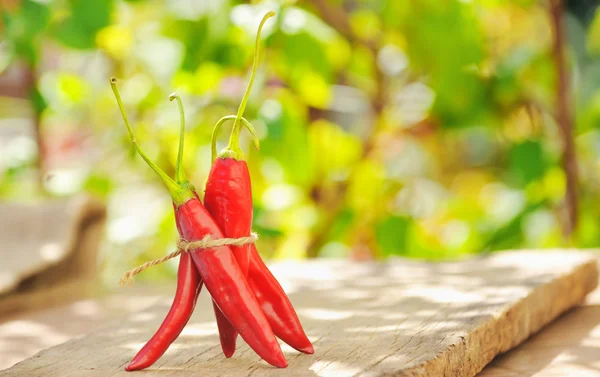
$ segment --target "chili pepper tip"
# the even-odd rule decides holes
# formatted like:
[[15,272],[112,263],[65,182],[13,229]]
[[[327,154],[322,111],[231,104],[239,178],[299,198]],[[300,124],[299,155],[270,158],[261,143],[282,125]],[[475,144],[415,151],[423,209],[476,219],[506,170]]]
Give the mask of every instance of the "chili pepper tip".
[[299,351],[304,353],[307,354],[314,354],[314,348],[311,343],[311,345],[303,348],[298,349]]

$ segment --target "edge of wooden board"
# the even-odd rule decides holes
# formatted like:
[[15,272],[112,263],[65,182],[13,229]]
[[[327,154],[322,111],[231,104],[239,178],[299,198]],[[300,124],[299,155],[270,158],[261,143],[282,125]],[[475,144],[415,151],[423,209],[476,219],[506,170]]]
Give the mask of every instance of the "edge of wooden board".
[[[584,301],[586,296],[598,286],[599,277],[598,260],[593,254],[581,252],[582,256],[588,255],[589,259],[555,280],[537,287],[526,297],[522,299],[500,314],[498,321],[484,322],[466,336],[462,337],[460,342],[452,345],[433,359],[405,370],[398,371],[397,376],[423,377],[454,376],[459,377],[474,376],[478,373],[498,355],[506,352],[519,345],[563,314]],[[546,305],[535,304],[543,301]]]

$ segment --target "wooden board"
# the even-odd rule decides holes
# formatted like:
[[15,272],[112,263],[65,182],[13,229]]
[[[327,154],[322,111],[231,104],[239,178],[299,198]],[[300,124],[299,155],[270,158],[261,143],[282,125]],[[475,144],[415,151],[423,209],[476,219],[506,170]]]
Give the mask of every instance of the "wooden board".
[[39,203],[20,204],[12,203],[0,204],[0,274],[0,314],[23,309],[43,306],[57,301],[61,298],[79,296],[90,288],[88,282],[96,276],[97,263],[89,263],[95,261],[103,231],[106,213],[104,204],[88,196],[79,196],[67,199],[54,199]]
[[476,377],[527,377],[531,376],[540,377],[600,377],[600,289],[597,289],[587,297],[585,304],[565,314],[521,345],[507,353],[496,358]]
[[[139,284],[127,289],[117,289],[112,293],[91,299],[84,299],[46,309],[0,317],[0,370],[5,369],[45,349],[82,335],[110,321],[130,313],[142,311],[154,304],[165,294],[159,292],[169,289],[168,285],[160,285],[152,286]],[[584,304],[569,311],[519,346],[497,357],[480,372],[476,377],[520,377],[527,376],[544,377],[573,376],[600,377],[600,289],[596,288],[586,299]]]
[[[376,376],[473,376],[498,354],[513,348],[569,308],[579,303],[598,283],[597,261],[591,255],[569,251],[565,252],[518,252],[495,254],[486,258],[454,263],[435,264],[398,260],[380,264],[325,261],[278,264],[273,270],[283,283],[296,307],[309,336],[315,342],[316,354],[311,356],[297,354],[284,346],[290,366],[284,370],[275,369],[262,362],[241,340],[233,359],[225,359],[221,354],[211,307],[204,291],[191,322],[171,348],[152,368],[139,374],[147,376]],[[0,376],[131,376],[121,369],[156,329],[168,309],[169,300],[165,299],[161,304],[104,327],[89,335],[46,350],[2,372]]]
[[59,199],[46,202],[25,204],[17,203],[0,203],[0,238],[2,242],[0,246],[0,256],[3,262],[0,268],[0,294],[5,293],[17,287],[20,282],[64,260],[73,250],[73,246],[79,230],[79,224],[86,215],[88,200],[77,200]]
[[96,292],[93,298],[81,298],[67,301],[63,300],[61,304],[41,309],[14,312],[0,316],[0,370],[8,368],[21,361],[43,350],[88,333],[92,330],[119,318],[123,318],[127,315],[142,311],[157,303],[160,299],[171,293],[167,285],[148,286],[139,284],[127,289],[116,289],[112,292]]

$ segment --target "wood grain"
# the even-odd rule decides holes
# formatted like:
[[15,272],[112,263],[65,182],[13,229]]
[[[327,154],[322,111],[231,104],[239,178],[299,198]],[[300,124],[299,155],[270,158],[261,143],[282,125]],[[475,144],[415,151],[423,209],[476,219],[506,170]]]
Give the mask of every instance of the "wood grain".
[[[139,373],[148,376],[342,376],[474,376],[498,354],[513,348],[569,308],[579,303],[598,283],[598,270],[595,258],[587,254],[570,251],[543,252],[526,251],[495,254],[485,258],[453,263],[433,264],[395,259],[386,263],[354,263],[339,261],[316,261],[275,265],[273,271],[284,284],[316,349],[315,356],[301,355],[284,346],[290,366],[284,370],[275,369],[260,360],[245,344],[240,344],[232,360],[221,355],[212,311],[205,291],[190,324],[165,355],[149,370]],[[101,328],[89,335],[46,350],[0,373],[0,376],[126,376],[123,367],[155,330],[168,309],[169,300],[165,299],[157,306]]]
[[507,353],[494,359],[477,377],[560,377],[564,376],[589,377],[600,377],[600,289],[597,289],[587,297],[585,304],[573,310],[569,311],[526,342]]
[[81,298],[66,302],[62,300],[61,304],[41,309],[13,312],[0,316],[0,370],[8,368],[21,361],[36,354],[41,351],[85,334],[116,319],[121,319],[130,314],[142,311],[157,303],[162,298],[171,293],[169,289],[160,285],[151,287],[140,284],[127,289],[117,289],[112,292],[94,292],[94,298]]

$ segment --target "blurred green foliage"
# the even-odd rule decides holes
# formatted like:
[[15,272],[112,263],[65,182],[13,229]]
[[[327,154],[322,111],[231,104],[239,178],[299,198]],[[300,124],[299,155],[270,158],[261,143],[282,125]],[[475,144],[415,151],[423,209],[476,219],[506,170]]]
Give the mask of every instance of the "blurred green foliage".
[[[263,37],[261,67],[246,113],[261,137],[261,151],[251,150],[247,134],[244,140],[252,176],[255,211],[254,229],[260,233],[259,250],[267,257],[288,258],[352,256],[359,259],[397,255],[438,259],[508,248],[572,245],[587,247],[600,244],[600,208],[594,204],[600,193],[598,171],[600,143],[600,15],[584,18],[566,13],[569,36],[567,50],[575,96],[577,153],[580,167],[580,216],[578,229],[570,240],[562,236],[561,223],[564,216],[565,175],[560,166],[561,142],[554,117],[556,81],[552,51],[552,30],[546,2],[482,0],[356,1],[274,1],[246,4],[239,1],[81,0],[50,1],[14,0],[2,10],[2,36],[0,40],[0,68],[7,75],[18,66],[35,73],[31,94],[26,100],[0,99],[0,119],[28,118],[30,108],[40,117],[47,191],[54,195],[70,195],[83,191],[107,198],[110,213],[104,259],[110,279],[130,266],[161,255],[172,248],[176,234],[168,195],[132,150],[107,81],[116,74],[139,141],[167,172],[173,173],[178,134],[177,107],[166,99],[175,89],[183,99],[187,113],[185,170],[198,189],[202,187],[210,166],[209,141],[213,123],[223,115],[234,114],[247,82],[257,24],[266,10],[277,10],[277,17],[267,23]],[[0,197],[17,199],[34,197],[32,173],[38,149],[29,136],[4,141],[0,170]],[[146,278],[172,273],[172,267],[148,270]]]

